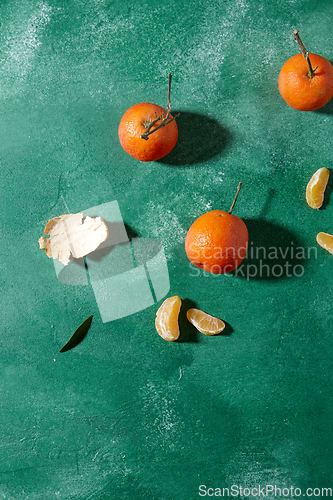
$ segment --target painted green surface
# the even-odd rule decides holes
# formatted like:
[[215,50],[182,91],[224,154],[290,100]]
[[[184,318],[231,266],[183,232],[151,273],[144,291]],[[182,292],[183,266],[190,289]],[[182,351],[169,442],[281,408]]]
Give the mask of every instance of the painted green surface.
[[[308,180],[318,167],[332,168],[333,103],[314,113],[295,112],[284,103],[277,90],[277,77],[283,62],[299,51],[291,35],[297,27],[308,49],[333,60],[332,1],[295,1],[267,2],[252,0],[169,1],[99,0],[3,0],[0,5],[1,37],[0,122],[1,359],[0,366],[0,498],[8,500],[97,500],[112,499],[189,500],[200,498],[199,485],[214,488],[272,486],[279,488],[333,488],[332,460],[333,256],[318,247],[314,238],[319,231],[333,232],[333,202],[329,183],[324,210],[314,211],[306,205],[304,195]],[[117,199],[124,222],[132,235],[161,241],[167,260],[171,294],[183,298],[180,342],[164,342],[154,330],[154,317],[161,302],[129,316],[103,324],[91,286],[66,286],[57,280],[53,264],[37,246],[47,220],[65,213],[81,211]],[[183,249],[186,232],[195,218],[211,208],[229,209],[239,180],[244,184],[234,212],[248,223],[252,253],[243,269],[245,275],[210,276],[190,266]],[[117,125],[128,106],[146,100],[165,106],[168,72],[173,74],[171,104],[179,113],[179,143],[169,156],[157,163],[141,163],[128,156],[118,144]],[[185,320],[185,310],[193,304],[227,321],[227,335],[210,338],[197,333]],[[57,352],[90,314],[95,315],[88,334],[80,345],[65,354]],[[280,249],[286,256],[267,254],[270,247]],[[265,498],[280,498],[277,490]],[[267,256],[255,255],[259,246]]]

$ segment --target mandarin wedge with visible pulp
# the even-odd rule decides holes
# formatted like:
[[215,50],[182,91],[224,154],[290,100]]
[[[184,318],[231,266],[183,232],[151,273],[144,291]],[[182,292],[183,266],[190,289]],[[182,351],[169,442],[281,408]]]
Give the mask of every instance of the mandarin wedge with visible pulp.
[[181,300],[178,296],[174,296],[166,299],[162,304],[158,310],[156,315],[155,324],[156,329],[159,335],[165,340],[170,341],[174,341],[178,339],[180,332],[178,320],[181,304]]
[[329,176],[329,170],[324,167],[319,169],[314,173],[309,182],[306,189],[306,200],[308,204],[311,208],[318,209],[322,206],[324,199],[324,195],[326,187],[328,182]]
[[225,329],[225,324],[222,320],[208,314],[196,308],[192,308],[187,311],[187,318],[196,329],[202,333],[206,335],[215,335],[221,332]]
[[333,235],[327,233],[321,232],[319,232],[316,237],[316,240],[319,245],[330,253],[333,254]]

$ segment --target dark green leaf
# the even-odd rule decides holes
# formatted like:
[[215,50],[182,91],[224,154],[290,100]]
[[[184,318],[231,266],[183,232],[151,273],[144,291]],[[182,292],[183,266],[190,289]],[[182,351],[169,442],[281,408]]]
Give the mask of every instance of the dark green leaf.
[[72,336],[66,344],[61,348],[59,352],[65,352],[73,348],[77,345],[83,340],[87,333],[90,327],[93,316],[92,315],[89,317],[80,325]]

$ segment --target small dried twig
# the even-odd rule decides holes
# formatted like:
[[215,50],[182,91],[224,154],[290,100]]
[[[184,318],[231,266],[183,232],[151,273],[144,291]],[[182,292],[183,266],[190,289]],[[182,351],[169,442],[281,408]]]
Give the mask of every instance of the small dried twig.
[[237,199],[242,186],[242,182],[239,182],[237,189],[237,191],[235,197],[231,206],[228,213],[231,214],[232,214],[233,209],[235,205]]
[[[179,113],[173,117],[170,118],[171,112],[170,96],[171,90],[171,81],[173,75],[169,74],[169,81],[167,97],[167,113],[165,117],[163,112],[159,117],[155,113],[156,119],[150,122],[147,122],[147,126],[146,130],[140,137],[145,140],[148,140],[149,135],[150,135],[159,129],[167,125],[173,121],[179,116]],[[162,121],[157,127],[153,128],[161,119]]]
[[297,43],[304,57],[307,61],[308,62],[309,70],[308,77],[313,79],[315,71],[318,69],[318,65],[315,69],[313,69],[310,61],[309,54],[306,48],[299,35],[299,31],[298,30],[294,30],[293,34],[295,42]]

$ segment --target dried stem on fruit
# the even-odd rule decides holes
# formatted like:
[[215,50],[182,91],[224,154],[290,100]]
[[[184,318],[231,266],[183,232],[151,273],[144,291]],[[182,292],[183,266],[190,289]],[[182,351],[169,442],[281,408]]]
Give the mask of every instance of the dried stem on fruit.
[[242,182],[241,181],[238,185],[236,194],[232,204],[230,208],[228,213],[231,214],[232,214],[233,209],[235,205],[237,199],[242,186]]
[[314,70],[312,67],[308,52],[299,35],[299,31],[295,29],[293,33],[295,42],[297,43],[304,57],[307,61],[309,68],[308,77],[313,79],[315,71],[318,69],[318,65]]
[[[169,74],[169,81],[167,97],[167,105],[166,107],[167,111],[165,118],[163,112],[159,117],[155,113],[156,118],[152,122],[145,122],[146,130],[140,137],[145,140],[148,140],[149,136],[150,135],[162,127],[167,125],[173,121],[179,116],[179,112],[176,116],[170,118],[171,112],[170,96],[171,90],[171,81],[173,75]],[[153,128],[155,124],[159,122],[161,119],[162,121],[157,127]]]

